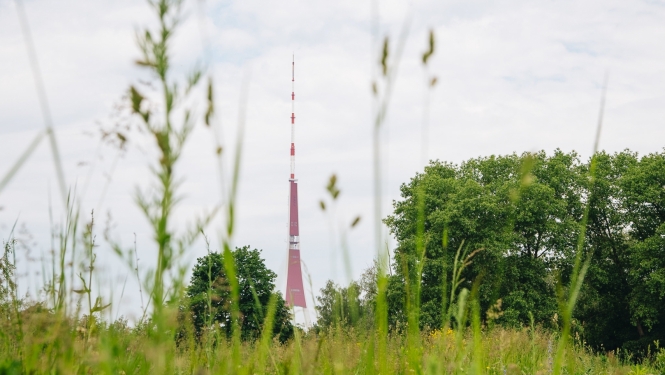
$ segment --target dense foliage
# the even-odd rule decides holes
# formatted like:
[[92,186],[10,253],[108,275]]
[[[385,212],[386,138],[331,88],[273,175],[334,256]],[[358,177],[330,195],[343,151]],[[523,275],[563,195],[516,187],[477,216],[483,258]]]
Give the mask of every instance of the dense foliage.
[[[261,332],[268,309],[271,296],[276,302],[276,307],[273,326],[273,333],[283,342],[292,337],[293,329],[290,312],[280,294],[276,292],[274,282],[277,275],[271,270],[266,267],[259,250],[243,246],[231,252],[234,259],[236,270],[236,276],[238,280],[241,335],[243,339],[257,339]],[[193,269],[190,284],[186,290],[189,309],[193,326],[198,336],[207,327],[219,327],[229,336],[231,335],[232,319],[230,308],[231,293],[224,265],[223,254],[215,253],[211,253],[198,259]]]
[[319,294],[316,298],[317,302],[316,306],[317,320],[315,327],[315,331],[324,331],[331,328],[344,327],[352,327],[364,329],[371,329],[374,323],[375,299],[377,292],[376,276],[377,268],[375,264],[363,273],[359,281],[353,281],[346,287],[339,286],[329,279],[323,289],[320,289]]
[[[502,310],[496,322],[509,326],[529,325],[532,321],[546,327],[557,325],[557,285],[566,285],[575,256],[585,207],[590,205],[583,252],[593,260],[576,311],[577,330],[596,348],[614,349],[620,347],[635,349],[663,337],[665,316],[665,153],[650,154],[641,158],[629,151],[613,154],[599,153],[596,158],[595,180],[591,178],[589,164],[582,163],[576,152],[567,153],[557,150],[550,157],[544,152],[471,159],[459,165],[434,161],[401,188],[401,200],[394,202],[394,213],[384,220],[397,240],[388,291],[389,315],[393,326],[407,323],[403,308],[408,302],[420,304],[419,323],[421,327],[439,328],[451,317],[446,311],[455,300],[451,298],[453,270],[462,266],[461,256],[455,263],[458,248],[467,254],[478,249],[465,265],[460,286],[471,289],[471,281],[480,280],[479,296],[483,312],[499,302]],[[414,298],[416,284],[420,287],[419,300]]]
[[642,354],[654,339],[665,339],[665,238],[665,153],[650,154],[640,158],[634,153],[626,151],[612,155],[603,153],[598,156],[597,181],[591,194],[590,217],[587,240],[593,252],[593,261],[577,316],[583,324],[584,335],[592,345],[610,348],[622,346]]

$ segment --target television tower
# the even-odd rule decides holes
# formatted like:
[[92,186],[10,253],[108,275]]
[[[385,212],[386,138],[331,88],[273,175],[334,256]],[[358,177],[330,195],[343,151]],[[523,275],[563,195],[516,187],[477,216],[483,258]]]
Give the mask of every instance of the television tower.
[[306,304],[301,267],[299,232],[298,207],[297,182],[295,178],[295,110],[294,105],[295,101],[294,84],[294,70],[295,64],[293,58],[292,67],[292,104],[291,127],[290,166],[290,176],[289,181],[290,185],[289,204],[289,246],[288,251],[289,255],[288,262],[287,285],[285,299],[288,306],[293,307],[300,307],[306,310]]

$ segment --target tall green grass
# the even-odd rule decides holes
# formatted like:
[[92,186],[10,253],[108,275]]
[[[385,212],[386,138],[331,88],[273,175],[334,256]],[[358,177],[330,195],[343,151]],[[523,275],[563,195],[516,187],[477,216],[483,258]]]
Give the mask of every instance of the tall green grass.
[[[483,322],[477,293],[482,280],[476,279],[471,290],[460,288],[463,272],[478,250],[458,247],[453,263],[445,267],[442,328],[426,331],[419,329],[420,282],[427,243],[424,232],[424,194],[419,203],[416,278],[407,279],[405,309],[408,319],[406,330],[389,330],[387,295],[389,256],[382,220],[382,138],[400,59],[409,32],[409,16],[394,47],[389,38],[375,38],[377,55],[372,86],[375,100],[373,106],[374,225],[377,267],[376,297],[371,325],[347,327],[340,324],[327,331],[296,329],[294,339],[282,345],[272,336],[277,300],[273,297],[269,303],[259,340],[241,341],[240,328],[239,286],[231,250],[235,229],[236,205],[241,168],[244,121],[247,99],[247,79],[243,85],[235,154],[230,156],[232,168],[228,185],[221,190],[222,202],[203,217],[194,220],[185,231],[173,227],[173,213],[180,200],[176,167],[193,128],[199,122],[218,135],[211,74],[196,69],[183,79],[172,76],[170,43],[182,18],[182,0],[149,0],[159,27],[137,31],[137,43],[142,57],[137,63],[156,78],[161,98],[147,98],[136,85],[128,89],[131,108],[159,155],[151,163],[153,183],[149,189],[136,191],[136,200],[152,230],[153,241],[158,250],[154,265],[144,274],[139,273],[136,248],[125,248],[110,239],[110,247],[124,260],[150,298],[140,321],[131,328],[124,319],[103,318],[112,301],[93,295],[97,253],[94,215],[84,224],[74,191],[66,194],[57,145],[24,10],[17,0],[27,45],[32,61],[47,131],[40,133],[0,181],[0,193],[47,134],[49,138],[66,208],[65,221],[56,235],[48,280],[44,284],[48,295],[44,302],[32,303],[18,297],[15,272],[15,241],[12,229],[0,259],[0,374],[24,373],[191,374],[235,373],[244,374],[343,374],[549,374],[554,373],[633,374],[665,371],[665,354],[659,351],[651,362],[635,368],[622,364],[613,353],[598,356],[570,338],[572,314],[590,259],[582,250],[585,234],[581,233],[571,284],[559,286],[562,331],[553,333],[533,326],[521,329],[503,329]],[[213,327],[198,338],[182,309],[185,270],[179,261],[201,234],[210,250],[210,243],[203,231],[220,211],[225,223],[219,234],[231,297],[232,334],[229,338]],[[434,34],[430,33],[423,61],[425,66],[435,47]],[[223,150],[219,138],[214,145],[222,178]],[[327,188],[334,202],[340,193],[333,178]],[[205,107],[204,116],[196,118],[196,94]],[[427,93],[437,82],[426,68]],[[602,105],[594,151],[597,147],[602,121]],[[347,250],[343,249],[348,270],[350,261]],[[444,231],[442,238],[446,249],[448,233]],[[207,294],[209,310],[213,295]],[[359,311],[351,305],[351,315]],[[156,99],[157,106],[147,103]]]

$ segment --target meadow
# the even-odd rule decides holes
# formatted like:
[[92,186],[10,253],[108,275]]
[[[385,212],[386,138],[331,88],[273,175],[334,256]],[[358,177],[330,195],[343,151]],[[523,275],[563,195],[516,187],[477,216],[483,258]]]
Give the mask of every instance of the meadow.
[[[389,249],[377,246],[375,267],[362,292],[350,287],[330,289],[331,304],[318,308],[325,317],[314,328],[292,327],[287,337],[280,337],[274,328],[283,323],[280,313],[284,308],[279,290],[260,295],[236,259],[242,250],[232,248],[243,143],[246,90],[242,92],[235,153],[229,155],[220,144],[215,146],[221,174],[225,178],[224,202],[185,228],[173,228],[173,211],[180,202],[177,167],[192,130],[196,125],[217,133],[215,90],[208,72],[196,68],[182,78],[173,73],[170,43],[182,17],[180,0],[153,0],[148,3],[156,17],[158,27],[137,31],[138,68],[145,70],[159,94],[146,94],[138,84],[127,89],[126,104],[157,153],[157,159],[150,160],[152,187],[135,193],[135,200],[149,224],[157,255],[149,269],[137,277],[149,298],[142,318],[132,326],[123,317],[111,322],[103,317],[110,304],[93,293],[98,252],[110,247],[132,270],[137,266],[134,250],[109,241],[100,248],[94,219],[82,216],[74,189],[66,186],[59,171],[58,190],[67,208],[66,220],[56,234],[50,276],[43,286],[45,299],[36,301],[20,297],[16,271],[16,240],[12,232],[5,240],[0,265],[0,374],[97,374],[348,374],[665,374],[665,352],[657,342],[639,355],[620,349],[600,350],[587,344],[576,326],[575,311],[587,275],[595,266],[585,244],[593,210],[589,199],[576,206],[575,231],[568,233],[572,249],[567,255],[566,275],[552,284],[553,315],[517,319],[501,325],[501,304],[485,300],[483,271],[474,270],[486,252],[468,246],[473,241],[449,226],[437,231],[443,238],[430,239],[424,184],[411,184],[409,205],[398,206],[392,215],[381,212],[381,139],[408,25],[397,40],[381,40],[372,81],[373,94],[375,234],[377,244],[385,243],[383,225],[387,224],[397,234],[410,233],[391,264]],[[225,226],[212,229],[221,233],[222,245],[214,264],[201,262],[203,289],[196,293],[185,276],[188,270],[179,262],[195,241],[203,237],[212,220],[221,215]],[[513,185],[506,185],[505,208],[519,207],[537,175],[537,155],[513,159],[518,172]],[[41,141],[50,141],[56,171],[61,170],[59,152],[51,123],[46,126],[0,181],[0,195]],[[430,250],[435,241],[447,249],[438,298],[427,300]],[[593,158],[581,167],[592,188],[605,159],[597,155],[597,139]],[[433,32],[421,60],[425,67],[437,48]],[[391,270],[403,274],[397,298]],[[333,177],[327,189],[333,202],[339,194]],[[256,311],[256,322],[249,322],[247,310]],[[222,160],[230,160],[231,171],[222,170]],[[195,298],[202,312],[190,313]],[[429,78],[426,91],[436,86],[436,78]],[[255,324],[253,334],[245,334],[249,323]],[[122,132],[109,135],[124,142]],[[602,109],[597,138],[602,130]],[[430,314],[433,304],[437,314]]]

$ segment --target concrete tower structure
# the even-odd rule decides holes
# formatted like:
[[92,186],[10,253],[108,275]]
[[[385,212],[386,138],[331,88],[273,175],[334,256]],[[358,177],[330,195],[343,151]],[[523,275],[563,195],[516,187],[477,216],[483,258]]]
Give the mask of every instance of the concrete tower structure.
[[287,282],[285,297],[287,305],[291,307],[299,307],[306,308],[306,304],[301,267],[299,230],[298,209],[297,179],[295,179],[295,109],[294,72],[295,64],[293,59],[292,66],[292,104],[291,127],[290,166],[290,175],[289,182],[290,186],[289,203],[288,265]]

